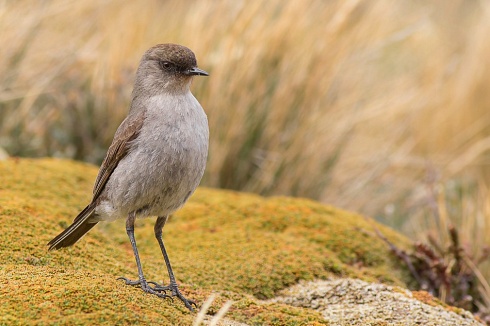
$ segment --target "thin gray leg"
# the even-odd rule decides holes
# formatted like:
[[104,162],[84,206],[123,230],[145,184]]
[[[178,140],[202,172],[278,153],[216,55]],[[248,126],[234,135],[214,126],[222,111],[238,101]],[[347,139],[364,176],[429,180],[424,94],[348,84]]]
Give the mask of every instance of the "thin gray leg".
[[163,242],[162,235],[162,231],[165,224],[167,220],[168,216],[159,216],[155,224],[154,229],[155,236],[158,242],[165,261],[170,280],[170,284],[164,287],[160,287],[156,286],[154,289],[157,291],[162,291],[169,290],[172,292],[172,296],[178,297],[185,305],[190,311],[194,311],[193,304],[197,309],[197,305],[194,301],[186,299],[180,292],[177,285],[167,253]]

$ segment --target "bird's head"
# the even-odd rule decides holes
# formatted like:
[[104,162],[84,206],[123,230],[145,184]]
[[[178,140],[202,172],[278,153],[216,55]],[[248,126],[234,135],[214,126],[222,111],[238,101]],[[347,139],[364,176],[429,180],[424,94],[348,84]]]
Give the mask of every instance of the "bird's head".
[[153,92],[184,92],[188,91],[191,81],[193,76],[208,76],[208,73],[198,68],[196,59],[194,54],[189,48],[175,44],[159,44],[146,51],[141,60],[137,74],[135,87],[142,87]]

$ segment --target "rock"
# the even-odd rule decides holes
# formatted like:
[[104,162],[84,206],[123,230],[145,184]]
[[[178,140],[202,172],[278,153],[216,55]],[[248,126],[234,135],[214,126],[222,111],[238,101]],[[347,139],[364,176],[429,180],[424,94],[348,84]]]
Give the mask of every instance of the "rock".
[[420,301],[409,291],[400,287],[366,282],[358,279],[339,279],[318,280],[310,282],[302,282],[285,290],[281,291],[281,295],[269,301],[284,303],[294,306],[314,309],[322,313],[325,319],[333,325],[382,325],[387,322],[391,325],[445,325],[476,326],[482,324],[475,320],[472,314],[461,309],[439,305],[430,305]]

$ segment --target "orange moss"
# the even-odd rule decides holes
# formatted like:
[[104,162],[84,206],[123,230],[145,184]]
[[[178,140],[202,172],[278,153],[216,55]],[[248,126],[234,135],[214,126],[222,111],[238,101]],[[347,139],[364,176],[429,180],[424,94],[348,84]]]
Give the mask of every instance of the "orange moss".
[[422,302],[432,306],[439,306],[448,307],[448,305],[440,300],[434,297],[429,293],[425,291],[412,291],[413,297]]
[[434,297],[429,293],[425,291],[412,291],[413,296],[418,300],[432,306],[440,306],[444,308],[449,311],[455,312],[456,314],[460,314],[465,311],[464,310],[464,309],[452,306],[449,305],[439,299]]
[[[278,291],[303,279],[325,278],[336,274],[402,285],[406,284],[405,274],[388,252],[386,246],[372,231],[373,223],[393,242],[403,247],[409,242],[398,234],[363,217],[304,199],[282,198],[265,198],[255,195],[200,188],[184,208],[172,217],[164,230],[164,237],[175,272],[183,292],[201,304],[212,291],[222,293],[211,310],[216,312],[227,297],[237,301],[227,316],[239,321],[273,325],[326,324],[319,313],[277,304],[265,304],[256,299],[273,297]],[[147,324],[190,325],[194,317],[180,303],[156,298],[115,280],[117,276],[137,277],[136,269],[122,220],[111,223],[101,223],[72,248],[47,253],[46,243],[71,222],[74,216],[89,202],[97,168],[87,164],[55,159],[11,159],[0,163],[0,218],[2,222],[0,258],[0,295],[6,299],[0,307],[0,324],[20,324],[32,322],[70,324]],[[153,219],[137,220],[136,235],[146,277],[152,281],[168,281],[161,253],[153,235]]]

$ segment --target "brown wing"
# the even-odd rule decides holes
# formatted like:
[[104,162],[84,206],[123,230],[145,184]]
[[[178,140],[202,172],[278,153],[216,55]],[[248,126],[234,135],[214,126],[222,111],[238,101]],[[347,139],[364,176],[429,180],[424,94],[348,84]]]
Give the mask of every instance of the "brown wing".
[[130,142],[136,138],[140,131],[144,120],[144,112],[132,116],[128,116],[122,123],[117,130],[112,143],[100,168],[93,190],[93,202],[99,197],[113,171],[117,166],[121,159],[127,155],[129,148]]
[[128,152],[130,146],[130,142],[136,138],[140,131],[144,120],[144,113],[129,116],[125,119],[116,132],[114,139],[108,151],[99,171],[95,184],[93,192],[94,196],[92,202],[75,218],[73,223],[61,233],[48,243],[50,250],[57,249],[73,245],[85,234],[98,223],[91,221],[93,215],[97,204],[96,202],[104,188],[109,178],[120,161]]

